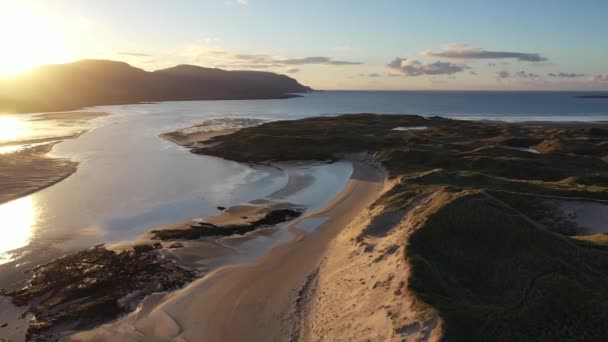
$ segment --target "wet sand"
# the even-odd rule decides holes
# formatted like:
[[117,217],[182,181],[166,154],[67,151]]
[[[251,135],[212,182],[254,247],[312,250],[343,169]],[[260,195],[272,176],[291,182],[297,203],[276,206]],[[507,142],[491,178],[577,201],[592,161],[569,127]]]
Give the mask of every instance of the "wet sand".
[[220,118],[207,120],[199,124],[169,132],[164,133],[159,135],[159,137],[183,146],[190,147],[195,147],[199,144],[204,144],[205,141],[218,136],[230,134],[235,132],[241,128],[255,126],[264,122],[264,120],[245,118]]
[[64,140],[76,138],[86,132],[85,125],[88,120],[107,115],[103,113],[87,112],[77,112],[75,113],[51,113],[32,116],[28,121],[35,122],[44,122],[49,125],[65,127],[69,133],[59,136],[8,141],[0,143],[0,204],[25,196],[52,185],[68,177],[77,170],[77,163],[63,158],[54,158],[47,155],[52,149],[54,145]]
[[26,149],[12,153],[4,154],[0,154],[0,204],[7,202],[32,193],[52,185],[66,178],[75,172],[77,168],[77,163],[66,159],[58,158],[51,158],[46,155],[52,148],[54,143],[44,145]]
[[[145,300],[138,310],[115,322],[92,330],[78,333],[66,339],[71,341],[94,340],[149,341],[184,340],[197,341],[236,341],[243,340],[254,341],[287,340],[291,329],[291,319],[298,291],[319,263],[325,250],[334,237],[359,213],[377,199],[381,191],[385,173],[376,167],[353,160],[354,171],[351,179],[340,195],[320,210],[303,216],[289,225],[289,230],[295,235],[291,240],[274,248],[254,264],[243,264],[219,268],[183,289],[166,295],[152,296]],[[297,226],[305,219],[324,218],[323,223],[309,235]]]
[[218,136],[225,135],[233,133],[237,131],[237,129],[232,129],[228,130],[225,130],[209,132],[200,132],[192,133],[185,135],[176,132],[164,133],[158,136],[167,140],[182,146],[194,146],[198,143],[211,139]]

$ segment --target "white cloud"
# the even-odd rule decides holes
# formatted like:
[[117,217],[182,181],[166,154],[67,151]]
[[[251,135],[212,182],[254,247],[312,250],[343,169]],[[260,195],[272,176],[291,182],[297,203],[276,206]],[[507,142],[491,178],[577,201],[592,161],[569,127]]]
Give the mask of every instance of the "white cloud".
[[324,56],[313,56],[297,58],[290,58],[283,56],[279,56],[267,53],[236,53],[222,48],[214,44],[208,44],[201,42],[186,47],[175,54],[187,64],[195,64],[208,67],[212,67],[235,70],[255,69],[266,70],[266,69],[294,73],[301,70],[298,67],[310,65],[320,65],[336,67],[343,67],[363,64],[357,61],[339,60],[332,57]]
[[425,57],[430,57],[454,59],[515,59],[519,61],[536,62],[546,61],[546,58],[537,53],[512,52],[510,51],[492,51],[470,46],[466,44],[451,44],[442,46],[442,49],[438,52],[434,52],[430,50],[424,51],[419,55]]
[[558,73],[549,73],[546,75],[550,77],[567,78],[571,78],[584,77],[585,75],[586,74],[578,73],[568,73],[560,72]]
[[594,81],[599,82],[608,82],[608,73],[604,73],[606,74],[599,74],[594,76],[593,79]]
[[405,76],[437,75],[451,75],[471,68],[469,66],[462,64],[456,64],[448,62],[443,62],[439,61],[432,63],[423,62],[413,59],[403,58],[397,57],[386,66],[390,69],[399,72]]

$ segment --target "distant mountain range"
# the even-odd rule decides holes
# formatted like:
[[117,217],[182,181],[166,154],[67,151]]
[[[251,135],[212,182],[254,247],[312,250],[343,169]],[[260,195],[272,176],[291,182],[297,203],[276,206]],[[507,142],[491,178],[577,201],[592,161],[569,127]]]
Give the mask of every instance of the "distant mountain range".
[[90,106],[165,101],[254,99],[278,99],[294,97],[293,93],[300,93],[312,91],[312,89],[287,76],[270,72],[248,71],[232,71],[188,65],[179,65],[171,68],[148,72],[123,62],[104,60],[84,60],[71,63],[41,66],[18,76],[0,80],[0,113],[15,113],[72,110]]

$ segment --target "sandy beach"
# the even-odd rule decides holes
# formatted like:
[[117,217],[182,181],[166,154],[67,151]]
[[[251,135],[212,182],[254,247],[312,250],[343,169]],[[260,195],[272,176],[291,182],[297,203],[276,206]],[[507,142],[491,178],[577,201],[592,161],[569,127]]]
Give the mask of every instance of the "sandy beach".
[[[319,211],[305,215],[290,224],[289,228],[294,234],[294,238],[288,242],[274,248],[258,262],[221,268],[196,281],[182,290],[166,295],[156,295],[145,300],[138,310],[115,322],[89,331],[78,333],[65,340],[79,341],[86,340],[158,341],[175,339],[215,341],[238,340],[263,341],[288,339],[291,333],[291,320],[294,316],[294,306],[300,289],[317,266],[330,242],[356,215],[377,199],[383,188],[384,172],[376,167],[353,160],[355,170],[349,183],[340,195]],[[324,222],[311,234],[306,233],[297,226],[306,219],[324,218]]]
[[198,147],[206,144],[206,141],[216,137],[233,133],[244,127],[249,127],[261,124],[265,120],[246,118],[219,118],[217,119],[211,119],[195,125],[173,131],[160,134],[159,137],[167,140],[182,146],[191,147]]

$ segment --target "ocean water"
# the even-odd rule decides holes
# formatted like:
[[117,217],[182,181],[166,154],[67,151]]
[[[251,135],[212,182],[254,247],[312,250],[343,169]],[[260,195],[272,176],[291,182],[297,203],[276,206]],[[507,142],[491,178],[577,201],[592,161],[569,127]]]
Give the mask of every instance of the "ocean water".
[[[66,180],[34,194],[0,206],[3,240],[0,246],[0,281],[14,278],[6,275],[17,266],[29,267],[33,264],[65,252],[102,243],[131,239],[146,231],[160,226],[217,213],[216,205],[229,206],[269,195],[286,183],[286,173],[269,167],[253,167],[212,157],[193,155],[186,149],[159,138],[158,134],[217,118],[254,118],[266,120],[295,119],[312,116],[334,115],[344,113],[395,113],[445,116],[465,119],[577,121],[608,121],[608,99],[582,99],[575,96],[606,93],[542,92],[370,92],[340,91],[336,92],[317,92],[286,100],[211,101],[175,102],[93,107],[94,111],[108,112],[112,115],[94,120],[95,128],[80,137],[57,144],[51,153],[56,156],[67,157],[80,162],[78,171]],[[338,192],[350,174],[349,167],[342,165],[317,165],[310,170],[321,189],[335,188],[330,191],[305,191],[297,198],[310,203],[322,203]],[[24,116],[5,116],[4,120],[22,129],[20,139],[27,138],[27,123],[20,122]],[[31,130],[31,135],[40,136],[40,127]]]
[[219,117],[223,116],[252,117],[271,119],[284,119],[353,113],[417,114],[427,116],[442,116],[466,119],[489,119],[509,121],[543,120],[550,121],[608,121],[608,99],[577,98],[577,96],[594,94],[608,96],[608,92],[498,92],[494,91],[480,92],[432,91],[329,91],[305,94],[300,98],[285,100],[223,101],[169,102],[147,105],[150,111],[162,111],[166,108],[185,114],[196,112]]

